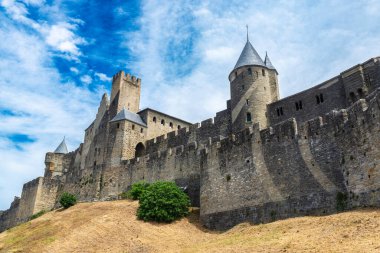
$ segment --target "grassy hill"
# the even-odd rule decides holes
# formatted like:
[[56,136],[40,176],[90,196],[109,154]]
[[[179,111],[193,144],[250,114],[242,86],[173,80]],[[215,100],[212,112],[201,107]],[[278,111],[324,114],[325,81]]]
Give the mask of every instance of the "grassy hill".
[[204,229],[198,222],[198,216],[195,212],[187,218],[170,224],[164,224],[150,223],[136,220],[135,213],[139,203],[130,201],[115,201],[111,202],[83,203],[65,210],[59,210],[47,213],[36,219],[11,229],[0,234],[0,252],[380,252],[380,209],[364,209],[327,216],[294,218],[262,225],[241,224],[225,232],[217,232]]

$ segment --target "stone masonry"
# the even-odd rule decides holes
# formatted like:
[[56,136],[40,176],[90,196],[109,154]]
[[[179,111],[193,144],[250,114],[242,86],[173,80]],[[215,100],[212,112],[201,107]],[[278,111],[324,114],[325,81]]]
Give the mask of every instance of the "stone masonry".
[[234,68],[229,75],[231,99],[227,101],[226,109],[217,113],[214,118],[193,124],[150,108],[140,110],[141,80],[121,71],[113,77],[111,95],[104,94],[95,119],[85,131],[84,142],[74,151],[68,152],[64,140],[55,151],[46,153],[44,175],[25,184],[20,198],[16,197],[8,210],[0,211],[0,232],[27,220],[38,211],[57,208],[59,196],[65,191],[74,194],[82,201],[96,201],[117,199],[120,193],[128,190],[134,182],[142,180],[152,182],[160,180],[171,181],[184,188],[190,197],[192,205],[200,207],[201,223],[211,229],[224,230],[242,222],[260,223],[296,216],[333,213],[341,209],[368,206],[380,207],[380,57],[372,58],[347,70],[325,82],[294,95],[280,99],[277,72],[267,54],[264,62],[248,40]]

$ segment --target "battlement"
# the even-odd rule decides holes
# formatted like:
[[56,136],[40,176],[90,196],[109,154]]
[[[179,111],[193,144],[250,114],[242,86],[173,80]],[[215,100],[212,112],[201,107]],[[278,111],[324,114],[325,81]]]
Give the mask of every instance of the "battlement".
[[113,82],[118,79],[126,81],[133,84],[137,86],[140,86],[141,84],[141,79],[128,73],[126,73],[122,70],[121,70],[113,76],[112,81]]

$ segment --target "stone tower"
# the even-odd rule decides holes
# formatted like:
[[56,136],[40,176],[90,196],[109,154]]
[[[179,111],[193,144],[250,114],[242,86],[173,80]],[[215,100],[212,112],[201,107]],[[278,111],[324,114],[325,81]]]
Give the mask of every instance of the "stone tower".
[[234,68],[229,75],[231,99],[231,119],[233,131],[239,131],[255,123],[259,123],[261,128],[266,128],[268,123],[267,116],[267,105],[279,99],[278,82],[277,77],[278,73],[270,61],[267,54],[264,62],[250,42],[247,35],[247,41],[243,50]]
[[141,80],[133,76],[131,78],[130,74],[125,74],[123,70],[114,75],[112,82],[111,101],[111,118],[113,117],[124,108],[131,112],[136,113],[139,111],[140,96],[141,86]]

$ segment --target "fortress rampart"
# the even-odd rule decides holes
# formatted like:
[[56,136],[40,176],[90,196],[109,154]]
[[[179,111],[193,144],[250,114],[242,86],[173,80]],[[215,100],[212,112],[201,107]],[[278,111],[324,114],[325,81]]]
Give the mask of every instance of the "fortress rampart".
[[[58,198],[64,192],[69,192],[76,195],[80,201],[118,200],[120,193],[128,191],[133,183],[143,180],[150,182],[160,180],[176,182],[190,197],[193,206],[199,206],[202,224],[213,229],[225,229],[244,221],[259,223],[295,216],[333,213],[342,208],[351,208],[361,206],[380,206],[380,67],[379,58],[374,58],[348,69],[337,76],[310,89],[280,100],[278,94],[277,71],[266,57],[263,62],[248,41],[231,75],[231,100],[227,101],[226,109],[216,113],[215,117],[193,124],[149,108],[139,111],[141,80],[121,71],[113,77],[111,96],[103,96],[95,119],[85,131],[84,141],[75,151],[68,153],[64,140],[55,151],[46,153],[44,177],[40,177],[25,184],[20,198],[15,198],[9,209],[0,213],[0,232],[27,220],[30,216],[42,210],[48,210],[59,207]],[[255,59],[251,60],[244,55],[248,49]]]

